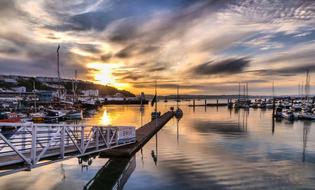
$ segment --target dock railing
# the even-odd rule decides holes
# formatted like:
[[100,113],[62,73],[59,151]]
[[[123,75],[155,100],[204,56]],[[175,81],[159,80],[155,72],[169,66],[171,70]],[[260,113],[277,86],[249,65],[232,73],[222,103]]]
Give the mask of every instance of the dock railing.
[[[63,124],[45,124],[23,123],[1,123],[0,144],[0,166],[5,166],[20,163],[25,163],[30,169],[41,163],[42,165],[42,160],[52,157],[56,160],[60,160],[68,157],[81,156],[133,143],[137,140],[129,136],[125,139],[121,136],[119,134],[135,134],[135,128],[127,126],[107,126],[85,125]],[[11,128],[11,132],[7,134],[6,129]]]

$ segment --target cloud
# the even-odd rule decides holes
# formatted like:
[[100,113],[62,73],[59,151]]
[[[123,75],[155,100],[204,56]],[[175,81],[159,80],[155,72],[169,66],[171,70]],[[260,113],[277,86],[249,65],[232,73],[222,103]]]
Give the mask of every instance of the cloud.
[[279,81],[286,83],[288,76],[301,75],[307,68],[313,71],[315,45],[311,43],[314,38],[315,22],[314,3],[310,1],[294,0],[272,2],[255,0],[233,1],[211,1],[167,0],[155,1],[139,0],[133,1],[83,0],[63,1],[59,0],[43,1],[28,0],[24,2],[4,0],[0,2],[0,22],[4,27],[0,31],[0,64],[12,63],[1,67],[1,73],[14,73],[23,74],[23,68],[27,74],[33,75],[37,72],[51,74],[55,66],[55,50],[58,43],[62,44],[62,61],[66,76],[73,76],[72,69],[77,67],[85,73],[81,76],[90,79],[93,72],[86,69],[87,65],[95,62],[101,64],[119,64],[119,71],[113,71],[113,76],[121,82],[129,83],[137,87],[137,83],[152,81],[152,77],[158,78],[164,84],[160,87],[169,90],[173,87],[175,81],[183,81],[183,90],[191,91],[204,91],[211,87],[212,93],[224,91],[218,84],[230,85],[234,81],[249,81],[256,84],[258,88],[271,81],[263,79],[266,75],[276,77]]
[[220,61],[211,61],[201,64],[197,66],[192,69],[192,74],[197,75],[210,75],[229,74],[233,74],[242,72],[245,68],[249,66],[250,61],[246,58],[239,58],[237,59],[228,59]]
[[314,72],[315,72],[315,64],[310,64],[312,65],[300,65],[292,67],[287,67],[276,69],[266,69],[247,71],[252,73],[259,74],[265,76],[274,76],[278,75],[283,76],[295,76],[299,74],[306,73],[307,71]]

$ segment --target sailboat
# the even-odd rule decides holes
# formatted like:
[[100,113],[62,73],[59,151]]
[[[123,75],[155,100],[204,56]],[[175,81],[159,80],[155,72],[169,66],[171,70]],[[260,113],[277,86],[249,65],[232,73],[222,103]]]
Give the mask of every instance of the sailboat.
[[183,116],[183,112],[179,107],[179,86],[177,86],[177,102],[176,100],[177,104],[177,108],[175,112],[175,116],[178,120],[179,119]]
[[155,95],[152,100],[151,105],[151,106],[155,105],[155,109],[154,110],[151,114],[151,120],[152,120],[156,119],[160,117],[161,113],[157,111],[157,81],[155,81]]

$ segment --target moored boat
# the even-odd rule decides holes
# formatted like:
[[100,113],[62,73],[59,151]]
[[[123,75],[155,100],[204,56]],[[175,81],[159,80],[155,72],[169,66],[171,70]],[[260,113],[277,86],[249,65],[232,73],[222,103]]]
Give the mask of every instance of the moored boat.
[[21,122],[21,118],[17,115],[19,114],[8,112],[4,112],[0,113],[0,122],[6,122],[17,123]]

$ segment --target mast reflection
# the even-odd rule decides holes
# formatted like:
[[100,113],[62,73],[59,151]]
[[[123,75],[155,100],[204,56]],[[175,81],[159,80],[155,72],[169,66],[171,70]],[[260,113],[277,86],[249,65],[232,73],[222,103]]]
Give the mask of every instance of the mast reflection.
[[306,121],[304,122],[303,131],[303,148],[302,157],[302,161],[305,162],[306,158],[306,150],[308,138],[308,136],[310,129],[311,123],[310,121]]

